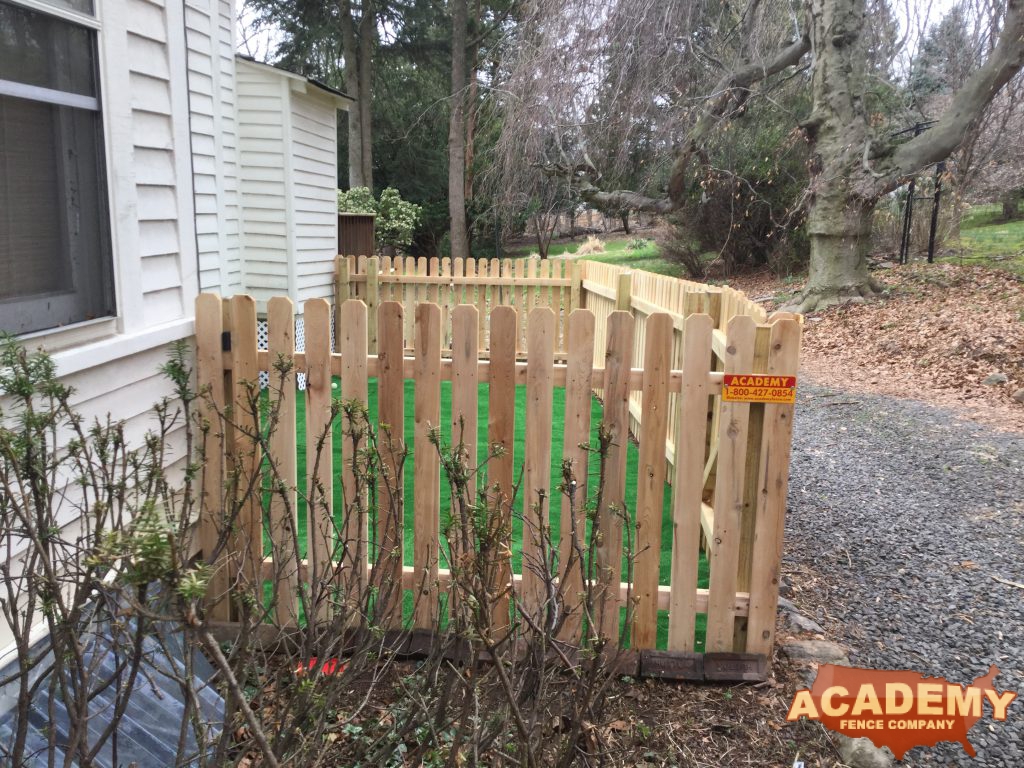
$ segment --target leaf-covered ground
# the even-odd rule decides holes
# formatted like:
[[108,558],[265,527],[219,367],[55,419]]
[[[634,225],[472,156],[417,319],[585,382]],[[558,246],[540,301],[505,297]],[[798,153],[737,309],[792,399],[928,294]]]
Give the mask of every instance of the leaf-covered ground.
[[[802,375],[819,384],[838,387],[849,392],[865,392],[918,400],[953,409],[957,414],[1012,431],[1024,431],[1024,405],[1013,398],[1024,386],[1024,280],[1010,272],[975,266],[946,264],[914,265],[874,271],[874,275],[889,290],[887,299],[836,308],[806,318],[801,367]],[[799,286],[764,275],[731,280],[731,284],[773,309]]]

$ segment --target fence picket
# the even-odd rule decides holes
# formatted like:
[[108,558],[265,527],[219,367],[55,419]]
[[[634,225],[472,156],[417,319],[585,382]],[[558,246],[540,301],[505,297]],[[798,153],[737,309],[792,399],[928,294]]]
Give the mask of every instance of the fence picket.
[[278,484],[271,490],[269,516],[269,533],[274,561],[273,595],[277,621],[280,626],[299,626],[298,604],[299,562],[294,545],[297,522],[296,383],[293,363],[295,322],[292,301],[286,297],[272,297],[268,302],[268,349],[271,369],[269,373],[272,409],[276,399],[276,420],[269,441],[270,457],[276,470]]
[[402,596],[404,507],[403,456],[405,451],[404,428],[404,370],[403,309],[399,302],[384,302],[379,308],[378,417],[378,442],[382,455],[382,461],[378,516],[380,539],[375,568],[382,568],[381,575],[374,574],[383,599],[382,614],[386,623],[395,628],[402,626]]
[[333,580],[333,560],[335,556],[335,525],[333,515],[333,441],[331,427],[332,409],[331,336],[331,307],[325,299],[312,299],[306,301],[303,307],[307,380],[306,434],[308,567],[312,615],[321,620],[329,618],[330,586]]
[[[757,526],[755,532],[751,566],[750,604],[748,618],[747,652],[770,655],[773,646],[782,550],[782,541],[787,494],[794,405],[766,404],[758,476]],[[767,373],[794,377],[798,371],[801,329],[797,320],[784,318],[775,321],[771,327]]]
[[440,523],[440,465],[437,450],[433,444],[431,432],[440,428],[441,320],[440,309],[436,304],[422,303],[416,307],[414,440],[414,625],[428,630],[436,625],[438,610],[438,555]]
[[629,382],[633,348],[634,320],[630,312],[614,311],[607,319],[607,351],[605,357],[603,390],[604,402],[604,425],[611,438],[606,457],[606,478],[602,504],[597,511],[597,522],[601,534],[600,543],[597,549],[599,579],[601,586],[597,619],[601,635],[614,644],[619,641],[619,610],[621,602],[619,591],[621,579],[623,548],[623,517],[626,513],[625,494],[629,414]]
[[[439,285],[436,283],[429,283],[427,286],[425,301],[439,305]],[[436,276],[440,275],[440,259],[437,257],[430,257],[429,259],[427,275]]]
[[[756,469],[759,465],[762,444],[765,404],[752,403],[749,410],[746,454],[744,458],[745,475],[743,494],[744,501],[741,516],[736,591],[749,592],[751,588],[752,556],[754,546],[757,508],[759,500],[759,478]],[[755,330],[754,350],[750,373],[766,373],[768,362],[771,327],[760,325]],[[734,647],[745,648],[747,644],[747,619],[736,619],[734,630]]]
[[631,637],[631,648],[655,648],[657,639],[658,593],[661,553],[662,519],[666,469],[665,451],[668,419],[668,400],[673,324],[669,314],[657,313],[646,318],[643,370],[642,430],[640,436],[636,521],[636,553],[634,580],[637,600]]
[[525,327],[527,311],[525,301],[525,297],[519,279],[525,277],[525,259],[515,259],[510,263],[506,261],[506,265],[512,267],[515,280],[510,287],[511,299],[511,305],[516,311],[517,324],[516,343],[517,355],[521,354],[524,350],[523,332]]
[[[496,285],[491,289],[490,301],[490,305],[488,309],[487,318],[499,307],[506,304],[504,287]],[[491,258],[489,265],[489,276],[493,278],[500,278],[502,269],[501,264],[501,260],[497,258]],[[485,349],[490,350],[492,346],[490,337],[488,334]],[[491,326],[489,322],[485,322],[484,328],[490,334]],[[483,344],[483,334],[481,334],[481,339]]]
[[451,523],[454,535],[449,536],[451,567],[456,567],[457,560],[469,552],[469,541],[460,534],[473,524],[473,512],[470,507],[476,503],[476,483],[474,474],[478,464],[478,380],[479,376],[477,307],[467,304],[461,304],[452,310],[452,402],[450,432],[450,443],[452,450],[460,450],[461,457],[470,473],[465,500],[469,507],[459,508],[456,498],[452,499]]
[[451,348],[451,310],[456,304],[452,297],[453,289],[451,282],[451,271],[452,263],[450,257],[443,257],[440,261],[438,276],[449,278],[449,283],[437,284],[437,295],[436,302],[441,306],[442,314],[442,349],[447,350]]
[[[735,599],[744,490],[744,465],[750,404],[745,402],[723,402],[719,418],[718,457],[715,486],[713,536],[709,554],[710,576],[706,650],[713,652],[732,652],[735,617]],[[737,315],[728,323],[724,367],[725,374],[750,372],[753,361],[756,328],[753,319],[746,315]]]
[[202,418],[211,425],[202,446],[202,500],[198,542],[205,561],[213,567],[208,592],[212,597],[207,603],[207,616],[215,621],[230,621],[230,601],[228,597],[228,564],[223,554],[213,560],[213,555],[226,528],[224,517],[224,485],[225,429],[219,415],[225,408],[225,378],[222,347],[223,315],[222,300],[217,294],[201,294],[196,301],[196,327],[198,391],[207,394],[199,401]]
[[546,599],[547,551],[550,541],[549,512],[552,498],[551,475],[551,446],[553,399],[554,316],[549,308],[536,308],[530,315],[528,323],[525,457],[523,475],[523,535],[522,558],[523,565],[522,596],[525,609],[533,616],[537,616]]
[[[515,371],[517,318],[515,310],[507,306],[495,307],[490,316],[490,357],[488,391],[488,446],[494,454],[487,464],[487,483],[493,493],[491,502],[498,510],[494,523],[505,546],[499,551],[511,553],[512,508],[515,458],[514,450],[515,408],[516,394]],[[492,626],[497,630],[507,626],[510,617],[508,590],[511,579],[511,563],[508,555],[502,555],[496,570],[496,583],[491,587],[498,596],[492,617]]]
[[240,507],[238,526],[241,541],[236,551],[242,561],[235,566],[253,594],[260,594],[260,571],[263,558],[262,504],[259,481],[250,482],[259,470],[261,455],[257,442],[244,436],[255,436],[260,428],[258,396],[259,392],[257,353],[257,324],[256,305],[252,297],[241,295],[231,298],[231,339],[235,395],[234,402],[234,421],[243,437],[237,439],[234,460],[241,481],[238,488]]
[[[369,550],[367,496],[368,489],[364,486],[366,473],[361,468],[360,452],[366,448],[365,435],[357,443],[354,438],[364,425],[355,413],[352,420],[342,415],[342,483],[344,506],[342,524],[342,582],[348,595],[362,594],[366,582]],[[368,401],[367,366],[368,344],[368,329],[367,306],[359,300],[350,300],[341,306],[341,335],[337,341],[342,358],[341,393],[343,404],[356,400],[359,406],[365,407]]]
[[[414,345],[415,332],[414,328],[415,316],[415,308],[417,301],[417,285],[406,283],[403,286],[403,315],[405,324],[404,335],[405,349],[411,349]],[[417,271],[417,260],[413,257],[406,257],[404,264],[404,275],[415,275]]]
[[[537,303],[539,288],[531,284],[527,283],[525,287],[526,298],[525,303],[524,319],[527,327],[524,331],[524,336],[528,336],[529,332],[528,328],[533,310],[538,306]],[[538,259],[532,258],[525,259],[526,275],[527,280],[536,279],[537,277]],[[524,348],[528,350],[528,339]]]
[[572,497],[563,494],[560,519],[560,555],[561,591],[568,614],[560,636],[565,641],[578,643],[582,626],[582,611],[580,597],[583,591],[583,580],[579,564],[580,552],[586,552],[586,507],[588,490],[589,446],[590,439],[595,318],[592,312],[577,309],[568,317],[568,352],[565,395],[563,438],[563,461],[570,463],[576,485]]
[[668,641],[668,650],[690,651],[694,649],[696,617],[695,595],[698,583],[704,456],[705,452],[709,390],[707,377],[713,322],[711,316],[701,314],[688,316],[685,321],[682,354],[682,391],[678,397],[673,492],[673,536]]

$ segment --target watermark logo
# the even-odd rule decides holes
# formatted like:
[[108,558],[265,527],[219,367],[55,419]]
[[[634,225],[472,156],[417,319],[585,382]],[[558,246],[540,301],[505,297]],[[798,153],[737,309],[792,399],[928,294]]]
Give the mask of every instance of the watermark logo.
[[883,671],[823,664],[819,669],[813,687],[796,692],[787,716],[789,722],[804,716],[819,721],[828,728],[853,738],[866,737],[879,747],[889,747],[897,759],[902,759],[907,751],[918,746],[933,746],[941,741],[959,742],[971,758],[977,754],[968,739],[968,732],[982,717],[987,707],[995,721],[1006,721],[1008,708],[1017,696],[1015,692],[998,692],[992,684],[999,670],[993,665],[986,675],[965,686],[910,671]]

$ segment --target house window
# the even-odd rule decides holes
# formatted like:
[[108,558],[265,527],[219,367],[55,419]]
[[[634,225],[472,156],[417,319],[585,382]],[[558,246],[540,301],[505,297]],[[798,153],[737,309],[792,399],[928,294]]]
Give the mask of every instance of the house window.
[[[115,314],[95,30],[68,20],[70,14],[52,15],[0,0],[0,330],[20,335]],[[53,6],[87,14],[92,13],[92,0],[49,0]]]

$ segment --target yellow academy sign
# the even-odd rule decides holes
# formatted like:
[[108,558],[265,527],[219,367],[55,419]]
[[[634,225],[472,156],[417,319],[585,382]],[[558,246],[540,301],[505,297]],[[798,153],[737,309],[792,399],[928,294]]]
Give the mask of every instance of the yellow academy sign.
[[795,404],[796,377],[764,374],[725,374],[723,378],[722,398],[724,401],[762,403]]

